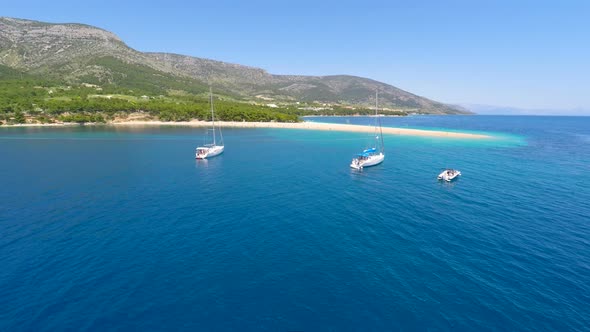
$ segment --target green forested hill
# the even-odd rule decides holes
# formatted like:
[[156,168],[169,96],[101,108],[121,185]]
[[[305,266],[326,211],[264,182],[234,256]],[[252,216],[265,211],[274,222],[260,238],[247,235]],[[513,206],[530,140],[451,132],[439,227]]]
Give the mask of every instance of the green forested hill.
[[272,75],[261,69],[211,60],[164,53],[144,53],[131,49],[115,35],[108,31],[82,24],[56,24],[9,18],[0,18],[0,123],[10,123],[39,118],[43,121],[54,121],[78,114],[79,123],[87,116],[98,113],[106,120],[135,112],[142,112],[152,118],[179,120],[206,117],[208,87],[212,86],[215,93],[220,116],[227,119],[252,121],[256,120],[297,121],[297,115],[314,114],[368,114],[374,101],[374,92],[379,90],[382,113],[403,115],[408,113],[445,114],[465,113],[462,109],[429,100],[380,82],[353,76],[308,76]]

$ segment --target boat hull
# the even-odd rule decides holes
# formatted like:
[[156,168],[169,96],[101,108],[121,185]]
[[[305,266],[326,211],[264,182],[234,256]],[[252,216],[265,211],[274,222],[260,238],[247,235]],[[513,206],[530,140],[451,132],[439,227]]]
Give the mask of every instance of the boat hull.
[[367,167],[374,166],[380,164],[384,161],[384,153],[380,153],[375,155],[370,156],[366,159],[364,159],[354,158],[350,165],[351,168],[357,169],[361,169]]
[[438,175],[437,179],[445,181],[450,182],[455,179],[461,175],[461,172],[459,171],[454,171],[450,173],[446,170],[444,171]]
[[224,146],[213,146],[211,147],[198,147],[196,151],[196,159],[208,159],[216,156],[219,155],[224,152]]

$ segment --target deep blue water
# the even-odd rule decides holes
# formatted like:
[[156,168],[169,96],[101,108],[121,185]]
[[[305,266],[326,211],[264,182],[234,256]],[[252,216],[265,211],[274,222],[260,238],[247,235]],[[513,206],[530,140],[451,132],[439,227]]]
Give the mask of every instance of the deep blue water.
[[[494,331],[588,330],[590,320],[590,118],[570,117],[433,116],[429,117],[383,118],[384,125],[489,132],[499,138],[485,141],[397,136],[385,136],[386,158],[384,164],[358,172],[348,168],[351,156],[363,148],[364,134],[268,129],[225,129],[226,152],[206,162],[194,160],[194,147],[202,142],[203,129],[163,127],[132,129],[105,127],[37,128],[0,128],[0,331],[167,330],[206,331],[358,331],[435,330]],[[464,175],[455,183],[438,183],[435,176],[445,167],[459,168]],[[370,118],[312,118],[316,121],[369,123]]]

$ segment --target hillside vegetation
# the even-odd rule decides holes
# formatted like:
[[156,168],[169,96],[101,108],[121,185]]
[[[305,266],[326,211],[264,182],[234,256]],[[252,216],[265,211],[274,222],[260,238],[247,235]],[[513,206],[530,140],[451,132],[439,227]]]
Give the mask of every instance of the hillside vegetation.
[[464,110],[420,97],[386,84],[355,76],[307,76],[273,75],[261,69],[199,58],[163,53],[144,53],[131,49],[113,33],[84,24],[56,24],[9,18],[0,18],[0,123],[38,122],[51,121],[97,122],[123,118],[130,116],[175,121],[194,119],[208,119],[208,90],[211,85],[216,96],[216,112],[222,120],[249,121],[298,121],[298,116],[314,114],[320,115],[337,114],[342,115],[371,114],[375,91],[379,91],[382,114],[404,115],[409,113],[442,114],[464,113]]

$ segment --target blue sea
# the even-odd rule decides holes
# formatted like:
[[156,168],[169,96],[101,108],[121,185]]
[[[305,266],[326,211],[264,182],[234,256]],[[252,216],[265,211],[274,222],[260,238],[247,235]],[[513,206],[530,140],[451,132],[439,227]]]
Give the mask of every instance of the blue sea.
[[[367,134],[277,129],[224,129],[225,154],[206,161],[194,160],[194,148],[203,143],[204,129],[184,127],[136,127],[85,126],[57,128],[0,128],[0,331],[426,331],[582,331],[590,329],[590,117],[452,116],[381,117],[383,125],[492,134],[493,139],[472,140],[437,137],[384,136],[386,158],[383,164],[360,171],[349,169],[350,158],[364,148]],[[372,124],[375,118],[342,118],[314,117],[306,121]],[[446,167],[460,169],[463,175],[455,182],[439,183],[435,176]]]

